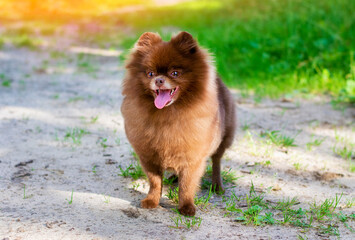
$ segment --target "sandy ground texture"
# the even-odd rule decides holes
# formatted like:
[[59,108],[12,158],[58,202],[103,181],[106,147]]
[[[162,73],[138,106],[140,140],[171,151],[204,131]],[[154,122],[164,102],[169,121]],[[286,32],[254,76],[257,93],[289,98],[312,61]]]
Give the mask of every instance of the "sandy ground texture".
[[[143,179],[135,181],[118,175],[120,166],[126,168],[135,161],[132,155],[132,149],[125,136],[120,106],[122,101],[121,86],[124,69],[115,51],[100,51],[96,49],[73,47],[67,43],[61,43],[57,49],[48,47],[34,51],[6,46],[0,51],[0,73],[11,82],[9,87],[0,86],[0,239],[206,239],[298,239],[299,234],[310,239],[337,239],[322,235],[313,230],[303,233],[301,228],[286,225],[262,226],[244,225],[225,215],[222,197],[214,195],[210,202],[216,206],[197,211],[197,216],[203,218],[200,227],[191,229],[175,228],[172,219],[177,216],[173,209],[177,206],[164,196],[158,209],[148,210],[140,208],[139,203],[148,191],[148,183]],[[233,147],[224,155],[223,168],[233,170],[239,178],[234,184],[227,184],[226,196],[230,196],[233,190],[237,196],[245,196],[249,191],[252,181],[258,191],[264,191],[268,202],[276,202],[281,199],[297,197],[301,207],[307,208],[309,203],[332,198],[337,194],[344,193],[340,206],[344,206],[346,201],[355,197],[355,174],[349,171],[348,162],[335,154],[332,148],[355,140],[354,123],[354,109],[335,110],[326,99],[282,101],[264,100],[257,104],[250,100],[241,98],[236,94],[238,118],[238,132]],[[266,142],[258,135],[265,130],[279,130],[285,135],[295,137],[296,147],[280,148]],[[345,239],[354,239],[355,235],[340,224],[340,238]],[[306,145],[315,139],[324,139],[321,145],[308,150]],[[72,139],[69,133],[74,131],[83,136]],[[355,212],[353,207],[342,209],[346,213]],[[163,196],[167,189],[165,185]]]

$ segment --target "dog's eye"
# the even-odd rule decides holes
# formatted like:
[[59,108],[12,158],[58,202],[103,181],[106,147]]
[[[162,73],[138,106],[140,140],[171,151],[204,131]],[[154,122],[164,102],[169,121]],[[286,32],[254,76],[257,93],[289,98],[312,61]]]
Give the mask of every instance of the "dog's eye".
[[178,71],[174,71],[170,74],[174,77],[176,77],[180,74],[179,73]]
[[149,77],[153,77],[154,76],[154,72],[151,71],[147,73],[148,78]]

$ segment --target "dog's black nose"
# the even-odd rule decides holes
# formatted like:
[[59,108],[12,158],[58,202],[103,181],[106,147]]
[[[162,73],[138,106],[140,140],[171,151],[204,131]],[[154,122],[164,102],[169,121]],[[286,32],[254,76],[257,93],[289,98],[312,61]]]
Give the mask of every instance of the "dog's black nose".
[[155,85],[158,87],[160,87],[164,84],[165,80],[162,78],[157,78],[155,81]]

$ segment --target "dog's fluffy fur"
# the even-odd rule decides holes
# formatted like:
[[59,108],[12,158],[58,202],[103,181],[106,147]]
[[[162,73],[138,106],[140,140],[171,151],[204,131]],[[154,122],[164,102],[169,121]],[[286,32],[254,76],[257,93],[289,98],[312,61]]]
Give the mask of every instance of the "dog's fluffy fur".
[[141,201],[141,207],[146,208],[155,208],[159,203],[162,191],[162,177],[165,170],[172,170],[178,175],[179,187],[179,210],[181,214],[191,216],[195,215],[194,197],[201,178],[204,172],[207,158],[212,156],[213,166],[212,182],[217,191],[223,191],[223,187],[220,172],[220,161],[225,149],[231,145],[234,138],[235,126],[235,106],[229,91],[215,72],[211,58],[207,51],[201,48],[189,33],[185,32],[180,33],[167,42],[163,41],[157,33],[143,33],[132,50],[126,66],[127,72],[123,84],[123,92],[124,98],[121,110],[125,121],[125,130],[128,138],[138,156],[150,183],[150,189],[146,198]]

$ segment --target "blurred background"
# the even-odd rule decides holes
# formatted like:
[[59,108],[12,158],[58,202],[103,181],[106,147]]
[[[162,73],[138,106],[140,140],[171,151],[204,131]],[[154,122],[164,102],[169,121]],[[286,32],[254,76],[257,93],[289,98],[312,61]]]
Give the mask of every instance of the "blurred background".
[[330,96],[334,103],[355,103],[355,0],[324,0],[320,1],[308,0],[200,0],[65,0],[0,0],[0,47],[7,45],[30,48],[35,51],[42,51],[51,46],[67,44],[119,50],[118,58],[122,61],[139,36],[146,31],[159,32],[165,40],[169,40],[172,34],[184,30],[194,35],[201,45],[213,53],[219,73],[228,86],[239,90],[242,96],[253,96],[256,101],[263,97],[280,98],[305,97],[310,98],[316,95]]

